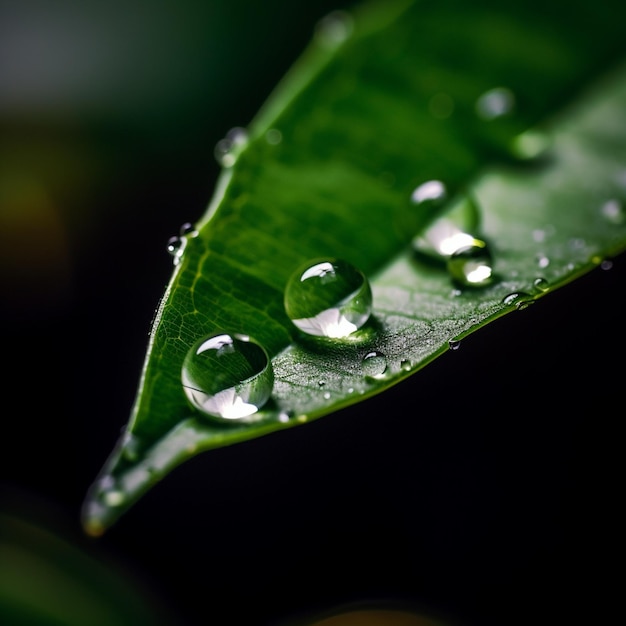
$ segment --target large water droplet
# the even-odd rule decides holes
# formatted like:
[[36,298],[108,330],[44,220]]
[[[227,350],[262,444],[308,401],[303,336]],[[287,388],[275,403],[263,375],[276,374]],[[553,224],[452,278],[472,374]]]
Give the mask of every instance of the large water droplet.
[[515,98],[514,94],[509,88],[503,87],[496,87],[485,92],[477,99],[475,107],[479,117],[489,120],[504,116],[512,112],[515,105]]
[[361,271],[345,260],[331,258],[314,260],[306,264],[293,273],[286,286],[284,301],[285,309],[292,322],[301,330],[307,334],[321,337],[340,338],[348,336],[363,326],[369,318],[372,310],[372,294],[369,282]]
[[377,351],[372,351],[363,356],[362,367],[362,371],[365,376],[377,378],[383,376],[387,368],[387,362],[385,356],[381,353]]
[[245,420],[253,415],[267,402],[273,389],[274,377],[272,365],[267,353],[263,347],[246,335],[222,333],[199,339],[190,349],[183,363],[181,376],[184,391],[191,404],[201,412],[224,421],[233,420]]
[[447,263],[447,267],[450,274],[455,281],[463,286],[472,287],[482,287],[491,283],[493,276],[492,256],[487,243],[479,239],[473,238],[469,245],[464,245],[453,252],[449,257]]
[[248,133],[246,129],[241,127],[235,127],[230,129],[224,138],[217,142],[214,152],[216,159],[220,165],[226,168],[232,167],[235,163],[241,151],[248,141]]

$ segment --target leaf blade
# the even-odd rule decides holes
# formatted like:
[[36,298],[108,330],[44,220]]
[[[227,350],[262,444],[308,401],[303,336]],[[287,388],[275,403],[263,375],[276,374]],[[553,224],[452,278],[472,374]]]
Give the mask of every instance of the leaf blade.
[[[555,102],[577,82],[590,78],[589,52],[596,40],[589,35],[581,46],[579,26],[555,39],[554,24],[541,28],[527,18],[500,13],[500,22],[509,26],[504,37],[480,42],[477,34],[466,35],[468,62],[484,68],[480,75],[455,75],[445,47],[451,38],[460,36],[458,24],[447,24],[441,9],[416,2],[390,18],[384,29],[356,25],[354,36],[331,53],[314,41],[308,74],[278,92],[250,126],[250,136],[232,168],[225,170],[206,215],[198,222],[199,236],[189,238],[155,319],[138,394],[128,428],[85,502],[84,525],[93,535],[103,531],[173,468],[194,454],[310,421],[378,393],[415,373],[449,348],[449,341],[458,340],[487,323],[547,294],[533,280],[544,277],[552,290],[591,270],[604,256],[621,252],[626,245],[624,229],[599,216],[599,205],[621,196],[620,166],[626,159],[613,130],[620,118],[620,103],[626,102],[620,76],[604,90],[610,93],[551,124],[557,129],[551,159],[542,170],[508,163],[487,167],[515,135],[555,112]],[[252,425],[214,426],[194,416],[180,389],[180,365],[189,345],[202,334],[223,330],[253,334],[271,354],[276,378],[272,402],[258,414],[265,419]],[[471,187],[482,207],[484,232],[496,245],[496,268],[501,279],[489,289],[457,295],[442,269],[416,265],[410,240],[436,216],[416,211],[409,200],[412,188],[430,178],[444,178],[453,195]],[[293,268],[308,258],[340,254],[371,275],[375,306],[371,324],[346,345],[310,341],[298,335],[283,311],[282,290]],[[485,88],[499,83],[512,66],[516,69],[513,92],[523,105],[521,115],[489,127],[475,116],[474,103]],[[565,209],[573,199],[580,210],[580,176],[591,168],[598,174],[574,225]],[[433,115],[432,100],[446,84],[453,95],[454,115],[440,119]],[[373,350],[385,355],[387,370],[379,377],[365,377],[361,360]],[[549,217],[560,237],[546,255],[537,234]],[[398,50],[409,50],[409,60],[437,59],[436,70],[413,72],[410,63],[398,62]],[[493,8],[487,3],[464,13],[474,26],[484,22]],[[512,57],[521,30],[533,44],[527,54]],[[281,132],[280,143],[266,141],[270,128]],[[608,46],[595,52],[596,67],[604,61]],[[517,303],[505,304],[506,295],[526,293]],[[538,254],[550,259],[549,266],[537,268]],[[418,23],[426,40],[413,41]],[[537,50],[543,51],[544,66],[537,70]],[[539,200],[527,190],[542,189]],[[502,60],[494,51],[506,51]],[[530,76],[530,86],[520,86]]]

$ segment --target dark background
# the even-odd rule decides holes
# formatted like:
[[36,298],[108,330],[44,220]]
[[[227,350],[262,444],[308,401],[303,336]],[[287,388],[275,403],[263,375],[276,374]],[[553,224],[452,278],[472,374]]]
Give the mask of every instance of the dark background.
[[231,126],[245,126],[309,40],[317,19],[342,6],[334,2],[191,2],[0,1],[0,316],[3,359],[0,512],[7,519],[45,529],[98,560],[128,584],[165,623],[264,626],[350,602],[388,602],[410,606],[459,625],[598,623],[611,616],[620,595],[609,566],[619,566],[621,447],[616,428],[623,415],[623,293],[626,263],[623,257],[521,311],[499,320],[388,393],[312,424],[199,456],[180,467],[143,498],[102,539],[87,538],[80,529],[79,510],[85,495],[128,420],[146,347],[150,323],[173,267],[165,245],[183,222],[198,220],[210,199],[219,169],[212,149]]

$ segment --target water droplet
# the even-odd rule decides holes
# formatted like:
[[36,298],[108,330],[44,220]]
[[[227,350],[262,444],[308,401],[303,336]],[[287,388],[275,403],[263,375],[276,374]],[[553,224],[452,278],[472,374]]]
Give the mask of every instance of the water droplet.
[[626,219],[626,212],[622,203],[616,199],[610,199],[601,206],[601,213],[609,222],[616,224],[622,224]]
[[124,503],[125,499],[125,495],[122,491],[115,490],[104,493],[102,497],[106,505],[112,507],[116,507],[120,506]]
[[217,142],[214,152],[216,159],[220,165],[227,168],[232,167],[235,163],[241,151],[248,141],[248,134],[246,129],[241,127],[235,127],[230,129],[224,138]]
[[515,98],[514,94],[509,88],[503,87],[496,87],[485,92],[477,99],[475,107],[477,115],[483,119],[489,120],[501,117],[509,114],[513,111],[515,104]]
[[439,260],[443,257],[445,259],[460,249],[473,245],[476,238],[471,234],[477,230],[480,222],[480,211],[477,203],[471,195],[463,194],[456,198],[442,216],[437,219],[425,231],[414,238],[412,244],[415,251]]
[[323,394],[323,398],[327,400],[330,399],[331,395],[330,392],[326,392]]
[[372,351],[365,355],[362,362],[362,370],[364,375],[376,378],[382,376],[385,372],[387,368],[387,362],[385,356],[381,353],[377,351]]
[[542,277],[538,277],[533,281],[533,285],[535,289],[541,292],[545,292],[549,290],[549,283],[546,279]]
[[195,342],[189,351],[183,363],[181,376],[184,391],[191,404],[205,414],[225,421],[232,420],[240,420],[244,421],[255,413],[267,402],[273,389],[274,377],[272,365],[267,353],[263,347],[246,335],[222,333],[203,338]]
[[419,204],[427,202],[437,204],[441,204],[447,197],[447,190],[443,182],[439,180],[429,180],[416,187],[412,193],[411,199],[413,203]]
[[550,263],[550,259],[546,256],[543,254],[539,254],[537,257],[537,263],[539,268],[544,268],[548,267]]
[[509,306],[514,305],[518,310],[522,310],[534,302],[534,301],[528,293],[521,291],[511,293],[504,297],[502,301],[505,305]]
[[468,245],[464,245],[453,252],[449,257],[447,263],[447,267],[450,274],[455,281],[463,286],[472,287],[482,287],[490,284],[493,278],[493,269],[492,256],[488,246],[483,240],[472,238]]
[[449,340],[448,345],[449,343],[449,349],[455,351],[459,349],[461,344],[461,340]]
[[412,369],[412,365],[409,359],[403,359],[400,364],[401,369],[408,372]]
[[511,152],[514,157],[521,160],[531,160],[540,158],[547,152],[550,147],[551,143],[550,137],[545,132],[538,130],[528,130],[516,136],[511,143]]
[[173,236],[168,239],[167,246],[167,250],[172,256],[176,256],[177,252],[183,245],[184,239],[178,236]]
[[278,145],[282,140],[282,135],[281,131],[275,128],[271,128],[265,133],[265,138],[268,144],[273,145]]
[[348,39],[352,32],[354,25],[352,16],[346,10],[336,10],[331,12],[318,21],[315,30],[315,37],[319,43],[328,48],[334,48],[338,46]]
[[196,237],[198,233],[193,224],[187,221],[186,223],[182,224],[179,230],[179,235],[176,235],[169,238],[167,244],[167,251],[173,258],[174,265],[177,265],[181,259],[189,238]]
[[180,237],[195,237],[199,234],[193,223],[189,222],[184,222],[181,226],[179,230]]
[[278,416],[278,421],[282,423],[288,423],[291,417],[293,417],[293,413],[290,411],[281,411]]
[[345,338],[363,326],[369,318],[372,310],[372,294],[369,282],[361,271],[345,260],[331,258],[314,260],[302,266],[293,273],[286,286],[284,302],[286,312],[294,324],[301,330],[310,335],[333,338]]
[[137,460],[139,456],[141,445],[139,438],[135,435],[129,432],[126,432],[123,438],[121,451],[124,458],[132,462]]

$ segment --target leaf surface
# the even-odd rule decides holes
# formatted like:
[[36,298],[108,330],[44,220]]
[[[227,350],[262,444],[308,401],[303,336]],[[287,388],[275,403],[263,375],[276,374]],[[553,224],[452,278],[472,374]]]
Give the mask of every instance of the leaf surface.
[[[441,2],[382,2],[359,5],[349,14],[339,11],[320,23],[307,49],[246,129],[242,142],[231,142],[212,201],[191,234],[182,232],[172,276],[155,317],[135,402],[127,428],[87,495],[82,518],[87,533],[100,534],[171,470],[195,454],[308,422],[375,395],[413,374],[468,335],[498,317],[525,307],[626,248],[624,201],[626,194],[626,71],[618,65],[624,49],[621,28],[609,9],[588,14],[583,4],[530,2],[513,8],[483,0],[470,5],[448,0]],[[191,346],[201,337],[223,332],[250,335],[267,350],[275,374],[271,397],[250,423],[216,423],[191,407],[181,387],[181,366]],[[368,276],[373,294],[373,313],[365,326],[343,341],[308,337],[297,329],[285,313],[284,291],[291,274],[306,261],[324,257],[344,258]],[[445,258],[426,261],[413,250],[416,239],[470,197],[479,210],[474,234],[487,242],[492,253],[494,280],[481,289],[457,285],[446,270]],[[433,179],[445,183],[447,201],[430,207],[415,203],[411,195],[418,186]],[[513,110],[480,113],[481,97],[495,89],[508,97]],[[368,370],[367,356],[376,354],[378,369]]]

